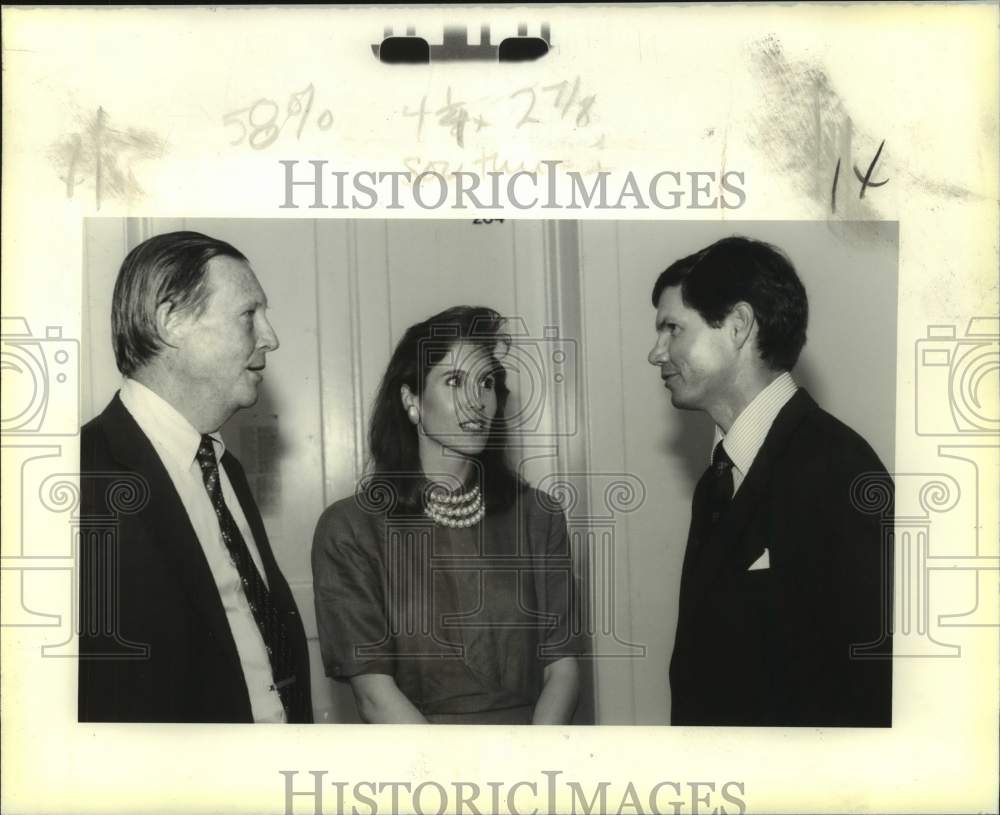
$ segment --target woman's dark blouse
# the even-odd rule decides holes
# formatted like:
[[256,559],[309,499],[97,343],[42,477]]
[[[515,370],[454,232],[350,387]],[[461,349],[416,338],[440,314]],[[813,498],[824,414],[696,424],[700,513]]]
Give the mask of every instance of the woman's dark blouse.
[[549,495],[526,487],[508,509],[488,514],[476,528],[454,529],[438,526],[422,515],[387,513],[363,497],[351,496],[328,507],[317,524],[312,553],[317,623],[326,675],[343,680],[366,672],[392,675],[398,687],[423,714],[470,714],[534,705],[540,693],[544,665],[573,653],[569,607],[573,583],[572,563],[563,513]]

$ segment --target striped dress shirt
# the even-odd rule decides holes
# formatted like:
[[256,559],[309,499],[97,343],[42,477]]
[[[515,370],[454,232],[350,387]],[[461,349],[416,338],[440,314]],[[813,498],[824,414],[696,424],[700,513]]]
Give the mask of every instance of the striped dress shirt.
[[716,425],[712,451],[719,441],[723,441],[723,447],[733,463],[734,494],[738,490],[763,444],[777,415],[798,389],[789,372],[783,372],[757,395],[735,420],[727,434]]

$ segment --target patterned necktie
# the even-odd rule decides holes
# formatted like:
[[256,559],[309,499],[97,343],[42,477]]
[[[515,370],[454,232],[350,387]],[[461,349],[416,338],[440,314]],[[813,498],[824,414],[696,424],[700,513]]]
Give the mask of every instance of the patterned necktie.
[[292,689],[295,679],[289,640],[279,614],[272,601],[271,595],[253,561],[246,543],[223,497],[218,466],[211,438],[203,434],[196,457],[202,472],[204,483],[219,523],[221,535],[240,577],[244,593],[265,644],[273,676],[275,689],[279,692],[288,720],[292,721]]
[[733,495],[734,483],[732,471],[733,463],[724,448],[721,440],[714,449],[710,470],[711,474],[711,481],[709,493],[709,509],[711,525],[716,525],[731,501]]

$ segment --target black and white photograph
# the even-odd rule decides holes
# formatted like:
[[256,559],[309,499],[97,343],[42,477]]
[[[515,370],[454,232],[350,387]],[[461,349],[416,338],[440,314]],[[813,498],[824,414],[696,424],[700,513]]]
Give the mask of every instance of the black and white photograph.
[[1000,597],[997,593],[1000,450],[1000,109],[1000,3],[806,3],[330,6],[3,6],[0,276],[0,810],[18,815],[136,813],[734,815],[780,812],[996,813],[1000,787]]
[[440,723],[887,727],[891,725],[892,468],[894,435],[897,227],[894,223],[470,221],[268,221],[220,219],[92,219],[86,223],[86,307],[81,454],[84,514],[95,518],[81,552],[79,721],[143,722]]

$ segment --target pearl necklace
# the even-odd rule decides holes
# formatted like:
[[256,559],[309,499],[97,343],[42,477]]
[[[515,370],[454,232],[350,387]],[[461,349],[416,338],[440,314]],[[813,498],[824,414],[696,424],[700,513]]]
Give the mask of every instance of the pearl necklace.
[[468,492],[450,496],[440,497],[432,493],[428,495],[424,510],[425,515],[439,525],[452,528],[466,528],[477,525],[485,515],[485,507],[480,490],[478,485]]

